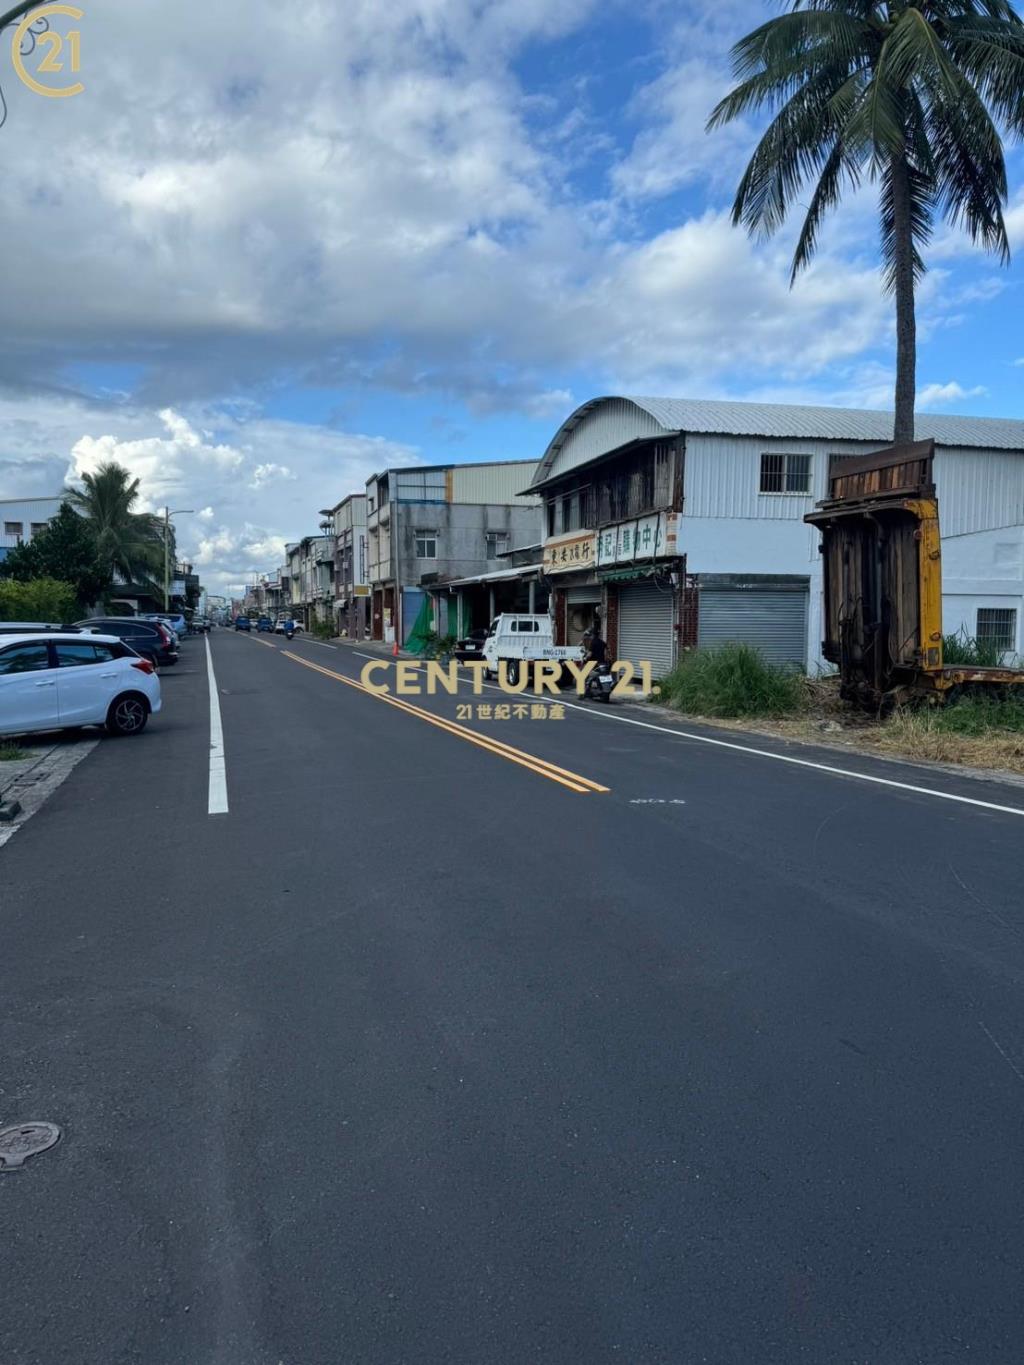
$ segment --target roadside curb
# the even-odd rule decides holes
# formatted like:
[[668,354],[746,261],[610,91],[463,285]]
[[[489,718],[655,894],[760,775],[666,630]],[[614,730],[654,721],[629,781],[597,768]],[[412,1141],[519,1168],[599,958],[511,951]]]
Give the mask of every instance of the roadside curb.
[[0,848],[40,809],[80,762],[96,748],[99,739],[79,739],[71,743],[52,745],[23,769],[5,789],[0,800],[12,813],[0,826]]

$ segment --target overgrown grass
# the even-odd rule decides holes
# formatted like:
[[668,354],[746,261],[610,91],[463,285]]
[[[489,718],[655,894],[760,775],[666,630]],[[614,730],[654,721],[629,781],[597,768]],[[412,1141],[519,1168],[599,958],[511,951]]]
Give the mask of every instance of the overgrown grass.
[[708,649],[698,649],[684,656],[671,673],[661,680],[661,700],[689,714],[726,718],[761,716],[776,717],[791,715],[803,709],[807,702],[803,675],[768,664],[758,650],[748,645],[736,643]]
[[1012,695],[1000,697],[968,696],[924,714],[934,728],[945,733],[967,735],[985,735],[997,730],[1024,734],[1024,692],[1018,690]]
[[996,645],[989,641],[979,641],[976,637],[968,636],[963,629],[957,633],[943,636],[943,662],[947,665],[957,665],[981,667],[998,667],[1001,660],[1001,652]]
[[18,761],[25,757],[24,751],[18,743],[14,742],[4,742],[0,741],[0,762],[5,761]]
[[873,747],[922,759],[987,768],[1024,772],[1024,695],[999,699],[975,696],[934,708],[901,708],[869,737]]

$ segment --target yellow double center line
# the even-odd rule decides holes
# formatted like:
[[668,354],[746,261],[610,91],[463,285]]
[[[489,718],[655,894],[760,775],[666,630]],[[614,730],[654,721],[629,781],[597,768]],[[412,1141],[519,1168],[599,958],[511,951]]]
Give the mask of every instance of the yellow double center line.
[[310,669],[350,686],[375,699],[391,705],[492,753],[511,761],[578,793],[607,793],[610,789],[587,778],[487,736],[478,733],[398,698],[373,691],[354,679],[322,666],[288,650],[280,650],[284,656]]

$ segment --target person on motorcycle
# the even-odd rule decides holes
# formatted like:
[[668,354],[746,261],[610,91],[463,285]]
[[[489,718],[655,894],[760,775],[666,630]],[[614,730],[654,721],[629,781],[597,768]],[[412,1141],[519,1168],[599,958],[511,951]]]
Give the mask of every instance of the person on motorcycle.
[[607,660],[607,647],[600,634],[599,629],[595,627],[592,631],[588,632],[585,641],[587,648],[585,662],[594,661],[598,666],[597,671],[601,671]]

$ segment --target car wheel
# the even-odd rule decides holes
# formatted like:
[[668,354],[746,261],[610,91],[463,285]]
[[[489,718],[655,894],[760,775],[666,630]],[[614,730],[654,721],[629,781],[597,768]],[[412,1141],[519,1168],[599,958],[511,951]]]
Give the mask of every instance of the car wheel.
[[115,736],[127,736],[140,733],[145,728],[149,715],[149,707],[146,699],[138,694],[129,693],[116,698],[108,710],[106,725],[107,732]]

